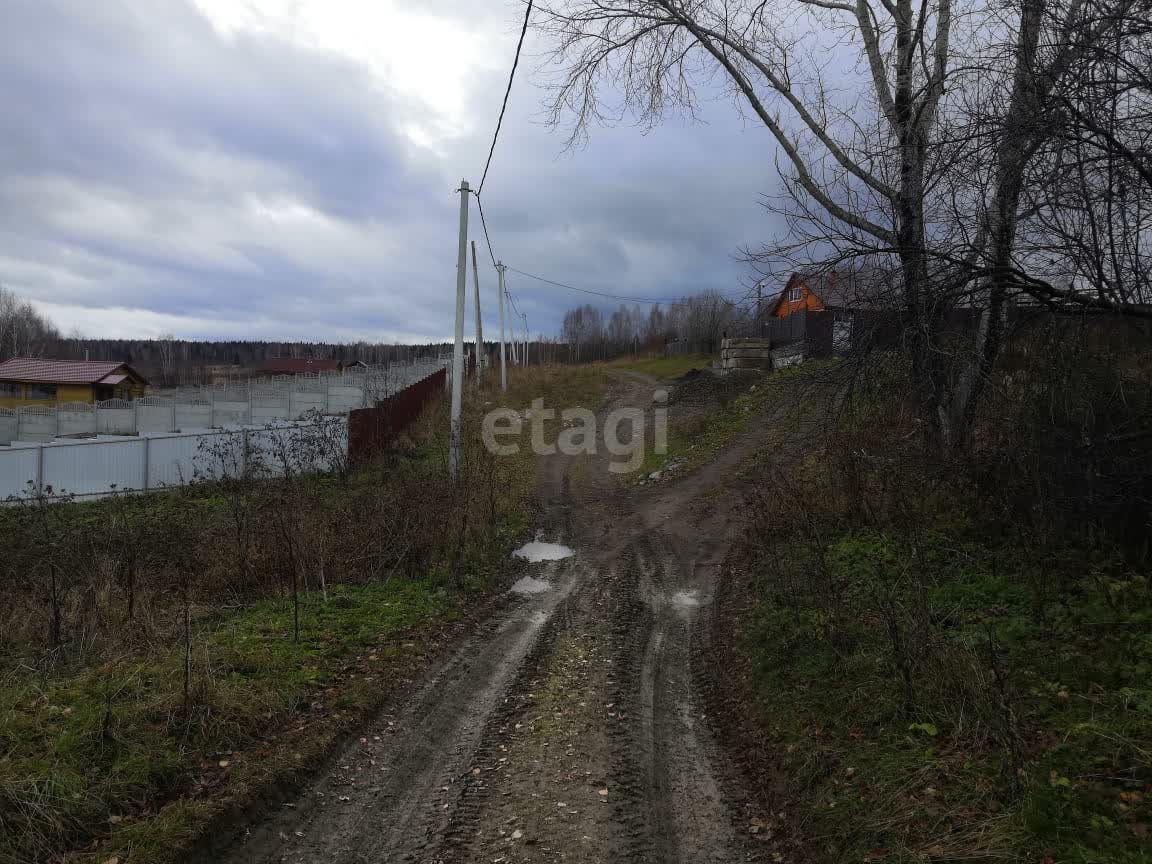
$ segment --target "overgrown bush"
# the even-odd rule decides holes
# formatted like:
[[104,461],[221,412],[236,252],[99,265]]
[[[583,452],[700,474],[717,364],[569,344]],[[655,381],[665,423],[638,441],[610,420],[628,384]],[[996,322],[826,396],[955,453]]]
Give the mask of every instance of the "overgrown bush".
[[811,425],[778,454],[749,503],[746,559],[758,597],[747,646],[763,698],[772,700],[770,727],[829,860],[845,860],[881,849],[911,858],[1020,860],[1135,861],[1148,825],[1152,780],[1152,599],[1148,591],[1152,461],[1152,381],[1146,352],[1090,350],[1061,331],[1040,329],[1017,341],[1001,367],[969,452],[944,460],[927,451],[904,398],[907,382],[897,360],[874,356],[867,367],[838,367],[826,426]]

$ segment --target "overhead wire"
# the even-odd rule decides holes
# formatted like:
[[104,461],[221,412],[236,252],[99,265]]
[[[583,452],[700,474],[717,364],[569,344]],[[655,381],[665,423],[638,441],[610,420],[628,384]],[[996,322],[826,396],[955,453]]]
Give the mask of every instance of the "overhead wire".
[[478,198],[483,189],[493,156],[495,148],[507,107],[514,79],[529,23],[530,16],[533,6],[533,0],[528,0],[521,31],[503,100],[502,106],[479,187],[476,192]]
[[[481,195],[489,172],[507,108],[527,31],[533,6],[533,0],[528,0],[522,25],[500,112],[479,186],[474,191],[486,244],[492,265],[496,268],[497,264],[482,204]],[[511,295],[505,285],[505,294],[513,308],[519,314]]]
[[[522,25],[500,112],[479,186],[473,192],[476,198],[482,229],[492,265],[498,267],[482,203],[481,194],[485,185],[501,130],[529,24],[534,0],[528,0]],[[543,277],[514,268],[505,266],[505,270],[554,286],[586,294],[628,302],[672,305],[692,305],[691,301],[662,298],[650,298],[619,295],[582,288]],[[511,293],[505,284],[505,294],[515,314],[524,317],[517,307]],[[723,302],[735,306],[732,300],[722,295],[717,295]]]
[[497,267],[497,262],[495,258],[492,245],[489,234],[485,216],[479,195],[480,194],[476,193],[477,204],[481,220],[481,223],[487,246],[493,266]]
[[[505,265],[507,270],[547,284],[582,293],[629,302],[674,305],[693,305],[693,301],[681,299],[637,297],[625,295],[619,295],[582,288],[550,279]],[[717,294],[716,296],[725,302],[731,302],[730,298]]]

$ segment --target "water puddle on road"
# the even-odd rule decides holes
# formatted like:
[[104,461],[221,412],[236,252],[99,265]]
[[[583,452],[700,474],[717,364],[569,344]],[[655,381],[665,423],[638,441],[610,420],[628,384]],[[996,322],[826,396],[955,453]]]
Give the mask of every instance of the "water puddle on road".
[[573,549],[558,543],[550,543],[533,540],[513,552],[513,556],[525,559],[531,563],[560,560],[573,556],[575,553]]
[[553,586],[549,582],[528,576],[524,576],[512,585],[509,590],[512,593],[527,595],[531,595],[541,593],[550,590]]

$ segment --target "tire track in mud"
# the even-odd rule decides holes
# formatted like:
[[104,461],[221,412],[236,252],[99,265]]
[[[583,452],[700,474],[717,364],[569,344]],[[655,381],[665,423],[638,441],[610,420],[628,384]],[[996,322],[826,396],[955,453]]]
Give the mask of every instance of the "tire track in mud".
[[[728,769],[705,716],[703,645],[714,622],[715,560],[726,542],[732,496],[715,494],[724,467],[644,494],[624,497],[607,475],[570,474],[571,460],[546,462],[539,498],[544,532],[576,547],[576,558],[539,566],[532,574],[551,583],[551,589],[510,605],[474,635],[427,682],[404,710],[383,718],[335,764],[342,767],[315,785],[298,807],[269,821],[225,864],[276,864],[418,862],[422,864],[471,864],[479,861],[656,864],[710,864],[759,860],[730,805]],[[546,694],[566,716],[555,720],[543,714],[542,693],[580,645],[589,647],[586,667],[571,679],[580,692]],[[644,404],[649,383],[633,381],[620,401]],[[709,515],[700,522],[693,512],[703,506]]]
[[652,761],[650,737],[643,733],[644,706],[640,683],[644,650],[649,640],[653,622],[650,609],[641,596],[639,551],[633,547],[623,553],[614,600],[614,614],[611,627],[614,654],[613,661],[614,674],[611,680],[611,699],[620,720],[614,741],[612,770],[614,785],[620,791],[613,804],[613,813],[620,832],[618,851],[621,858],[642,861],[654,861],[657,854],[655,825],[649,778]]
[[636,594],[646,621],[634,683],[640,714],[635,725],[637,740],[634,750],[644,761],[640,772],[648,838],[634,848],[633,857],[642,862],[681,862],[688,863],[754,861],[754,855],[734,829],[726,797],[722,792],[716,762],[718,754],[704,719],[693,677],[698,608],[709,601],[710,582],[696,578],[696,566],[676,554],[680,541],[661,530],[649,530],[638,540]]
[[456,809],[462,786],[459,779],[468,771],[492,715],[502,706],[502,698],[534,653],[546,650],[548,627],[575,585],[577,573],[562,561],[546,565],[553,589],[512,605],[508,612],[471,637],[425,683],[402,711],[380,717],[336,762],[338,768],[320,780],[290,807],[259,826],[233,854],[215,859],[233,864],[309,864],[318,860],[344,864],[431,861]]
[[469,768],[462,776],[462,783],[456,803],[443,832],[443,845],[434,861],[445,863],[469,860],[467,850],[488,803],[496,776],[502,769],[506,757],[503,743],[529,703],[531,690],[554,648],[558,634],[571,626],[570,608],[576,598],[571,594],[563,600],[545,626],[532,651],[528,653],[503,699],[487,719],[480,741],[473,754]]

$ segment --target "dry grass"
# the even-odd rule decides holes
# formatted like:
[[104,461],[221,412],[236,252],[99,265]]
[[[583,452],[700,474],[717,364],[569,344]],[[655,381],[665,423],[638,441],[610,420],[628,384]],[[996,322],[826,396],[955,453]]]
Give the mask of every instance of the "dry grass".
[[483,390],[468,389],[463,480],[452,486],[447,477],[447,416],[437,403],[410,428],[394,450],[346,479],[299,475],[285,481],[242,480],[200,485],[169,494],[115,498],[86,504],[34,501],[0,514],[0,863],[57,861],[67,852],[100,862],[113,854],[125,863],[171,861],[214,817],[280,779],[297,776],[388,693],[387,680],[420,664],[433,636],[501,577],[508,550],[526,534],[531,513],[536,463],[527,447],[519,458],[496,459],[479,444],[478,425],[487,403],[527,404],[534,397],[586,399],[595,407],[604,379],[588,369],[513,369],[508,396],[495,395],[492,375]]
[[1041,382],[1016,372],[990,400],[972,453],[944,462],[924,451],[895,366],[869,370],[821,425],[808,425],[806,448],[783,459],[777,450],[763,459],[760,493],[750,501],[743,563],[755,600],[743,623],[742,647],[751,667],[764,737],[784,778],[784,806],[815,860],[1146,862],[1152,776],[1152,648],[1148,550],[1128,528],[1135,513],[1146,527],[1151,507],[1149,450],[1132,448],[1129,435],[1152,427],[1147,406],[1151,380],[1133,375],[1143,364],[1096,356],[1090,365],[1065,346],[1046,361]]

